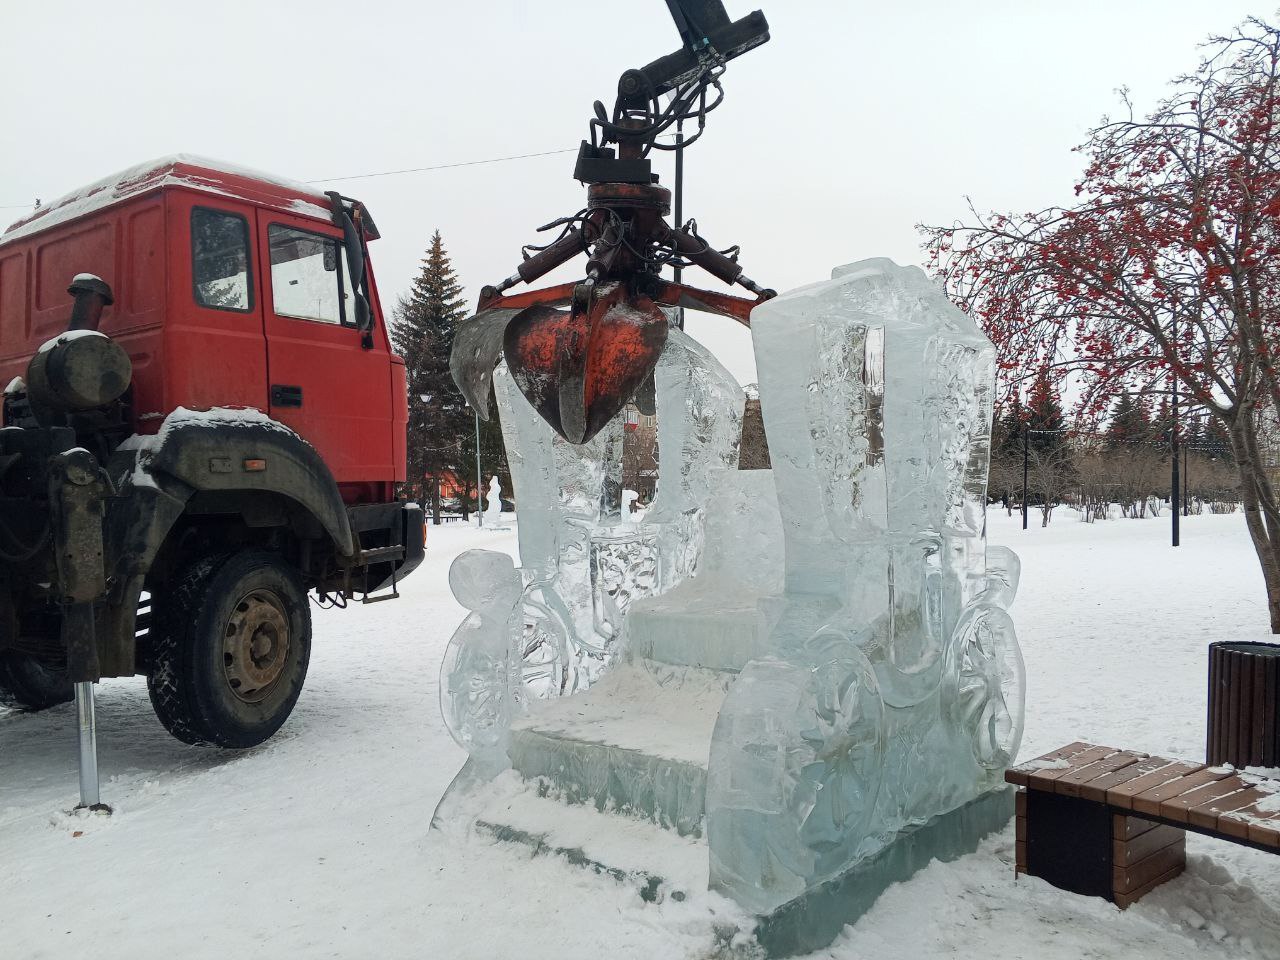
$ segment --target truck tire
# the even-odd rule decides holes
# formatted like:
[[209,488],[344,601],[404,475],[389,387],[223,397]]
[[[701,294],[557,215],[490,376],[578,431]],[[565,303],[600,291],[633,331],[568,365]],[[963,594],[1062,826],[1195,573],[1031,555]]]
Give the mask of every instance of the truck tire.
[[10,652],[0,654],[0,705],[30,711],[37,711],[71,701],[74,697],[74,688],[64,672],[44,664],[28,655]]
[[182,742],[244,749],[264,742],[284,724],[299,697],[308,667],[311,639],[311,624],[306,592],[297,572],[277,554],[253,550],[199,560],[175,581],[158,604],[158,632],[152,643],[147,686],[155,713],[169,732]]

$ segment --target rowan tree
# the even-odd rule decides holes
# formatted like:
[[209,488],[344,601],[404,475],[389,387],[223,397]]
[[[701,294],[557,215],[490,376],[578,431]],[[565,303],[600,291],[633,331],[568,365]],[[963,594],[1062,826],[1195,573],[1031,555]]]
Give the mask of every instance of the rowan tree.
[[1048,366],[1061,376],[1071,373],[1083,392],[1078,414],[1096,417],[1124,389],[1169,395],[1176,385],[1182,400],[1216,421],[1228,436],[1239,477],[1246,522],[1265,577],[1272,630],[1280,634],[1280,501],[1259,457],[1259,415],[1280,413],[1280,380],[1277,376],[1280,260],[1280,29],[1251,18],[1229,35],[1210,39],[1197,69],[1172,81],[1170,95],[1142,117],[1123,94],[1126,117],[1103,120],[1079,148],[1086,162],[1071,204],[1020,214],[972,212],[969,222],[925,229],[932,265],[956,301],[976,316],[996,344],[1007,390],[1026,372]]

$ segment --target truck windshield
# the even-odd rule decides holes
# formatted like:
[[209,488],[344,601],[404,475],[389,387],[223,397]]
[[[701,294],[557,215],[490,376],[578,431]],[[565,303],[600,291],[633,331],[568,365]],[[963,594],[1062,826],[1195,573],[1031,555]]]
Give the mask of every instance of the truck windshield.
[[275,313],[280,316],[336,324],[344,322],[343,299],[343,280],[338,241],[334,238],[278,224],[270,224],[268,231],[270,254],[272,292]]

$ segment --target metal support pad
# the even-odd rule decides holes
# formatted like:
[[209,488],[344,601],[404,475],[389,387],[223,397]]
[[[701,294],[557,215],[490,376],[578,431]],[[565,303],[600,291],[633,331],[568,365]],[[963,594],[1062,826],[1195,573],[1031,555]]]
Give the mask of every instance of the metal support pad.
[[77,712],[78,734],[80,803],[76,809],[86,809],[93,812],[110,813],[110,807],[100,802],[97,756],[96,713],[94,686],[93,682],[83,681],[74,685]]

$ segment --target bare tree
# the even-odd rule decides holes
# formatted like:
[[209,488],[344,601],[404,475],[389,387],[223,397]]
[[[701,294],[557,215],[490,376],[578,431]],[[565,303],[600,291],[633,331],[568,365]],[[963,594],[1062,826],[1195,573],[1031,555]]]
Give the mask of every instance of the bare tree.
[[1073,459],[1071,447],[1065,443],[1046,449],[1032,449],[1029,454],[1028,482],[1030,491],[1041,512],[1042,527],[1047,527],[1056,506],[1062,503],[1071,490],[1074,483]]

